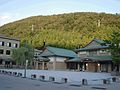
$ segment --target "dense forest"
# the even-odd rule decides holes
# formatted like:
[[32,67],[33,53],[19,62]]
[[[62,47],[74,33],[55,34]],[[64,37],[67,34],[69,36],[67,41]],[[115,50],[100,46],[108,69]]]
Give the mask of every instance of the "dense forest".
[[0,34],[4,34],[7,36],[13,37],[17,37],[21,39],[21,42],[22,44],[26,42],[33,45],[36,48],[40,48],[43,44],[44,41],[46,44],[47,45],[53,46],[66,48],[71,49],[73,49],[81,47],[85,45],[89,42],[94,38],[96,38],[104,40],[109,39],[110,34],[114,31],[120,32],[120,14],[109,14],[103,13],[85,12],[76,12],[78,13],[61,14],[57,15],[41,16],[34,16],[26,18],[21,20],[6,24],[0,27]]

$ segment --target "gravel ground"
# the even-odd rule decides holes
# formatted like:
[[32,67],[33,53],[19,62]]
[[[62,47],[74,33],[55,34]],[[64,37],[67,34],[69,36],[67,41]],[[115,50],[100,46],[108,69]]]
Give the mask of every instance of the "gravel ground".
[[32,80],[27,78],[23,78],[11,76],[2,74],[0,74],[0,90],[119,90],[120,88],[120,83],[114,83],[103,85],[90,85],[84,86],[82,85],[80,86],[76,84],[67,83],[65,84],[58,84],[51,82],[43,82],[36,80]]

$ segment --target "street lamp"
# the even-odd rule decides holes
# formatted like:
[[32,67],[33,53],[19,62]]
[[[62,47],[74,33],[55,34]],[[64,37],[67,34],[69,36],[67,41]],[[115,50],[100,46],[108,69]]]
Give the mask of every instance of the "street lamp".
[[25,65],[24,74],[24,78],[26,78],[26,73],[28,62],[28,60],[26,60]]

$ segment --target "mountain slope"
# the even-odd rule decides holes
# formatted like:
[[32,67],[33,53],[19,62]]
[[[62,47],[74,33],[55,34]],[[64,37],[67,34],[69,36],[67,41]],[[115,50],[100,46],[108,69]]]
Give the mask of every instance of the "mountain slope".
[[[95,38],[104,39],[109,39],[109,35],[114,31],[116,31],[120,32],[120,16],[119,14],[113,15],[115,14],[96,13],[86,12],[83,12],[79,13],[75,13],[63,14],[47,16],[35,16],[24,19],[11,23],[4,25],[1,27],[0,28],[0,34],[4,34],[8,36],[15,37],[20,37],[22,43],[25,43],[27,39],[27,43],[33,43],[31,44],[35,47],[40,47],[42,46],[44,41],[46,42],[46,45],[68,48],[73,49],[82,45],[83,46],[88,43],[91,39]],[[32,29],[32,25],[33,27],[33,32]]]

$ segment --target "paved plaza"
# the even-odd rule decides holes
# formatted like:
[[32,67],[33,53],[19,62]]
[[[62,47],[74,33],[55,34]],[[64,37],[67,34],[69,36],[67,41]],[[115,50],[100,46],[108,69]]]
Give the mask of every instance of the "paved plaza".
[[120,86],[120,83],[113,83],[105,85],[96,85],[80,86],[70,86],[70,83],[64,84],[58,84],[51,82],[42,82],[38,80],[32,80],[27,78],[23,78],[11,76],[2,74],[0,74],[0,90],[119,90]]

